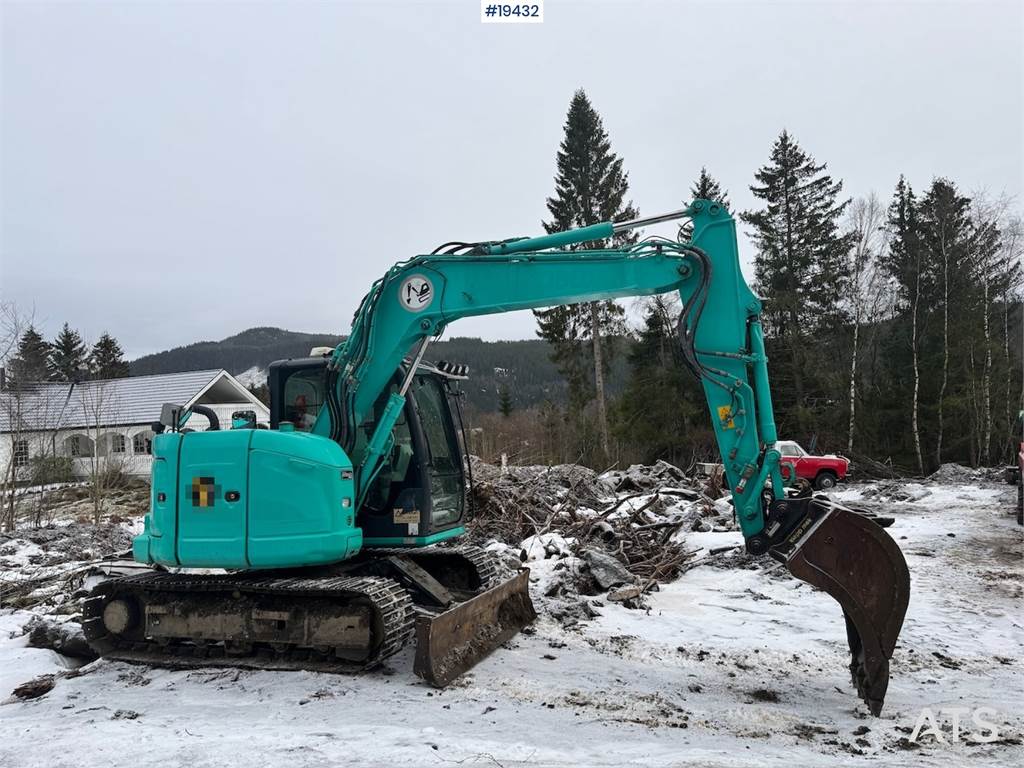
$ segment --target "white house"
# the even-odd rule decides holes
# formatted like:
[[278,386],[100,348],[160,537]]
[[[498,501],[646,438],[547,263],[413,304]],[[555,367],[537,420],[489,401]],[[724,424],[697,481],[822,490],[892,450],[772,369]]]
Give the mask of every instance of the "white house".
[[[37,383],[0,391],[0,478],[8,478],[13,461],[16,479],[27,479],[33,458],[58,456],[71,458],[74,475],[87,478],[99,467],[117,467],[127,474],[149,477],[154,424],[159,421],[163,403],[208,406],[218,415],[222,429],[230,429],[232,412],[243,410],[255,411],[258,424],[268,424],[270,410],[244,386],[224,370],[198,371],[71,383]],[[203,416],[194,413],[184,427],[200,431],[206,429],[210,422]]]

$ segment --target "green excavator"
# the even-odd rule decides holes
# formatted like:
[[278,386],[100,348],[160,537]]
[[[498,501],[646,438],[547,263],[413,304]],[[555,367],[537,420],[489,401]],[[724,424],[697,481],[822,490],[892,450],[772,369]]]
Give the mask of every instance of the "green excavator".
[[[113,658],[171,666],[229,665],[255,668],[345,671],[374,666],[416,638],[415,672],[431,683],[445,686],[535,618],[525,568],[507,579],[486,551],[456,543],[467,523],[468,468],[457,390],[468,371],[457,363],[425,363],[429,342],[460,318],[550,306],[678,291],[683,305],[678,330],[678,359],[702,382],[732,499],[749,554],[780,560],[796,576],[835,597],[845,614],[853,682],[872,713],[879,713],[889,681],[889,664],[907,607],[910,577],[900,549],[874,519],[809,493],[786,487],[780,471],[759,302],[741,275],[734,219],[715,201],[696,200],[683,211],[631,221],[603,223],[539,237],[486,242],[452,242],[393,266],[364,296],[345,342],[311,357],[274,363],[269,370],[271,429],[254,429],[251,419],[234,419],[231,429],[219,430],[214,414],[207,431],[181,430],[190,412],[166,404],[153,445],[151,508],[133,545],[134,558],[154,569],[104,582],[87,595],[83,616],[85,635],[98,654]],[[690,234],[674,239],[651,237],[621,248],[599,247],[624,231],[681,218],[690,219]]]

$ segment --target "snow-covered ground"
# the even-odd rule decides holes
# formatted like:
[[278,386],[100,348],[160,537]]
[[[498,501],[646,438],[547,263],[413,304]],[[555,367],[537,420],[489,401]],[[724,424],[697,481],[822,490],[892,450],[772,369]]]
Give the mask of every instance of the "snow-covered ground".
[[[952,765],[1019,765],[1022,755],[1022,535],[1009,512],[1014,500],[1012,487],[988,484],[909,486],[914,501],[883,507],[874,485],[853,486],[834,495],[839,499],[893,511],[898,521],[889,530],[906,553],[912,576],[912,595],[882,718],[870,717],[849,684],[844,626],[837,603],[781,572],[700,565],[648,597],[649,610],[632,610],[595,597],[598,618],[576,626],[561,624],[541,607],[542,619],[449,688],[435,691],[414,678],[408,650],[377,672],[360,676],[226,670],[172,671],[104,661],[91,663],[40,698],[0,705],[0,766],[245,766],[406,765],[560,766],[689,765],[711,766]],[[68,663],[52,652],[27,648],[20,629],[29,612],[0,614],[0,700],[16,685],[42,673],[66,670]],[[969,712],[959,741],[953,741],[949,707],[989,707],[1001,740],[991,744],[975,741]],[[924,707],[946,724],[944,744],[927,735],[913,744],[908,739]],[[740,541],[737,533],[689,533],[687,545],[711,549]],[[550,575],[552,560],[534,562],[539,588]]]

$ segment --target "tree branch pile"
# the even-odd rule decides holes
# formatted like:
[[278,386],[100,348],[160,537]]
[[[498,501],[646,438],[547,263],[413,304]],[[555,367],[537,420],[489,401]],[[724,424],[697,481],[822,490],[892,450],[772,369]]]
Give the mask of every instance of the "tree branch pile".
[[516,547],[528,538],[553,533],[572,543],[577,552],[599,550],[612,556],[645,585],[674,579],[698,551],[687,549],[680,532],[733,529],[731,507],[708,496],[703,482],[688,478],[681,470],[663,462],[650,467],[635,465],[627,470],[601,473],[576,465],[499,468],[474,461],[473,518],[469,525],[470,535],[479,542],[497,541]]

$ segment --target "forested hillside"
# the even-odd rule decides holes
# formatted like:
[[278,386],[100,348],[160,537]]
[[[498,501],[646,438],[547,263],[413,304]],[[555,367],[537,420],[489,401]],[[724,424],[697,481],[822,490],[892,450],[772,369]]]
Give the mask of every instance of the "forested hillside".
[[220,368],[224,368],[234,375],[255,366],[264,370],[273,360],[304,356],[315,346],[335,346],[342,338],[336,335],[294,332],[272,327],[256,327],[219,341],[203,341],[138,358],[130,363],[131,376]]
[[[517,410],[549,402],[563,406],[568,387],[551,358],[550,346],[544,340],[484,341],[478,338],[457,337],[430,344],[425,359],[431,361],[446,360],[470,365],[471,379],[465,386],[469,406],[484,412],[498,411],[502,392],[507,392],[507,401]],[[141,375],[218,368],[237,374],[254,367],[265,370],[272,361],[307,355],[315,346],[335,346],[342,338],[336,335],[295,332],[277,328],[261,327],[249,329],[220,341],[203,341],[142,357],[130,363],[131,375]],[[613,364],[609,378],[609,391],[613,394],[621,392],[626,376],[626,360],[620,355]]]

